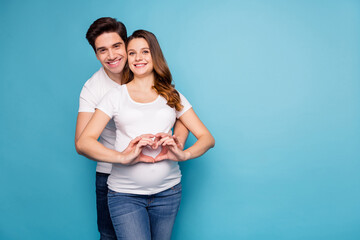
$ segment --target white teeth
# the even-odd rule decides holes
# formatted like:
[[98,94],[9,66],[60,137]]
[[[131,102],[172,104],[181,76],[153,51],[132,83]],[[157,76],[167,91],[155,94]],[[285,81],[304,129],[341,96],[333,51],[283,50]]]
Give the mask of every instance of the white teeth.
[[146,64],[137,64],[134,66],[144,66]]
[[114,65],[118,63],[120,61],[117,61],[113,62],[109,62],[110,65]]

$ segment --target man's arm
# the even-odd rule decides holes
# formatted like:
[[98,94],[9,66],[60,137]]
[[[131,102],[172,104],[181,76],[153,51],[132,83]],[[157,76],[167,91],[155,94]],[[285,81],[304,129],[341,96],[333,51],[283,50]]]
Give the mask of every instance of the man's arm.
[[143,147],[150,146],[154,145],[154,141],[151,139],[156,136],[149,134],[145,134],[140,136],[136,138],[131,141],[126,149],[122,152],[107,148],[97,140],[101,134],[111,117],[102,111],[97,109],[76,141],[76,147],[81,154],[92,160],[113,163],[119,163],[127,165],[131,165],[139,162],[143,162],[154,163],[154,158],[141,154]]
[[81,134],[87,125],[91,118],[93,114],[93,112],[79,112],[77,118],[76,128],[75,135],[75,146],[77,153],[83,155],[83,153],[79,150],[77,142]]

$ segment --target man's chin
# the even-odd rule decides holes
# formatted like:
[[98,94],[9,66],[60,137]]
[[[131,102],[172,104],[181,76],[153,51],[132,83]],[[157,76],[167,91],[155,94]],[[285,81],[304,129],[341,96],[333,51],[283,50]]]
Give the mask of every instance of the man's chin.
[[123,70],[123,66],[121,69],[121,67],[113,68],[113,69],[106,66],[107,67],[104,67],[105,70],[107,74],[113,74],[118,75],[116,74],[121,74]]

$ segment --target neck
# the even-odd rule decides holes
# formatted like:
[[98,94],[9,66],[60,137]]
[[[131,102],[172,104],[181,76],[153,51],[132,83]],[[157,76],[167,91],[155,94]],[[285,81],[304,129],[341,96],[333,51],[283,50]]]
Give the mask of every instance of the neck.
[[134,78],[130,83],[134,86],[139,90],[143,91],[152,90],[152,88],[154,85],[154,75],[153,73],[146,76],[134,76]]
[[108,70],[105,67],[104,69],[108,77],[115,82],[121,85],[122,83],[122,72],[120,73],[113,73]]

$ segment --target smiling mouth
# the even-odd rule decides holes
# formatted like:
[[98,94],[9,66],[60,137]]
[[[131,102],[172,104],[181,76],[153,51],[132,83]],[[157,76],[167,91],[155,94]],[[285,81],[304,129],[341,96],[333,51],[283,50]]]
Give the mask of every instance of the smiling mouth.
[[142,67],[146,65],[146,63],[143,63],[139,64],[134,64],[135,67]]
[[122,59],[117,59],[119,60],[111,61],[112,62],[108,61],[107,64],[109,64],[110,66],[114,66],[118,65],[121,60]]

